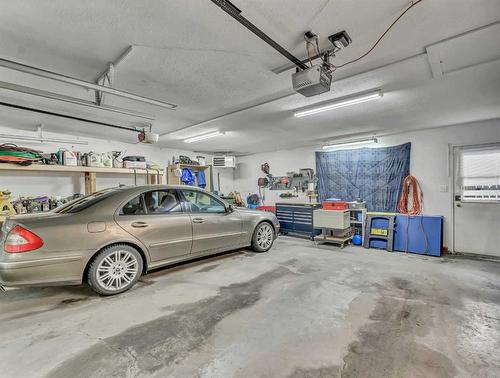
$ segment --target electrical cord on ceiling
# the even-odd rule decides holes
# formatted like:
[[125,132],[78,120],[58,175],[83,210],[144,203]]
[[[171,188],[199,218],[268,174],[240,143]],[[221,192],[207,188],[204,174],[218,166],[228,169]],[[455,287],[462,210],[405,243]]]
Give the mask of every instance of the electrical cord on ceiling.
[[309,63],[311,67],[313,66],[312,59],[310,53],[309,46],[311,43],[306,37],[304,34],[304,38],[306,45],[306,51]]
[[322,61],[324,65],[327,65],[330,69],[331,73],[335,72],[335,71],[337,67],[331,63],[330,62],[329,60],[330,56],[335,56],[335,53],[340,50],[339,48],[335,47],[334,48],[331,52],[323,54],[320,49],[318,39],[316,39],[316,51],[318,55]]
[[317,55],[321,60],[323,64],[329,67],[332,73],[336,70],[335,66],[329,62],[328,57],[333,55],[340,49],[336,48],[335,49],[327,54],[322,53],[319,47],[318,38],[315,39],[315,44],[309,40],[304,36],[305,41],[306,45],[306,51],[308,60],[311,67],[313,66],[312,59],[311,55],[310,54],[309,45],[312,45],[314,50]]
[[400,19],[411,9],[418,4],[424,0],[414,0],[416,1],[411,1],[410,4],[396,19],[384,32],[378,39],[372,47],[366,52],[357,58],[342,64],[334,66],[336,68],[340,68],[345,66],[356,62],[362,59],[371,53],[380,42],[385,36]]

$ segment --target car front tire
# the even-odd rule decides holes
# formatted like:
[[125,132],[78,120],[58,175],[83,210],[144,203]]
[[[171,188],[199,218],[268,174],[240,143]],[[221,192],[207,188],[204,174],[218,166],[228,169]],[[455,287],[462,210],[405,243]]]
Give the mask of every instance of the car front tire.
[[143,270],[143,262],[142,257],[136,249],[128,245],[122,244],[118,244],[103,249],[93,260],[89,268],[87,280],[92,289],[99,294],[106,296],[120,294],[130,289],[139,279]]
[[267,252],[272,246],[275,239],[275,233],[274,228],[271,224],[267,222],[263,222],[258,225],[255,230],[252,239],[252,247],[255,252]]

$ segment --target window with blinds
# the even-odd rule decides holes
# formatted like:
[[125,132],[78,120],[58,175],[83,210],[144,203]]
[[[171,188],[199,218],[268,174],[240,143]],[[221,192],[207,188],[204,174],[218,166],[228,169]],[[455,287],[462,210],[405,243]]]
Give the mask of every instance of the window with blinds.
[[476,148],[463,148],[458,151],[458,160],[456,189],[463,202],[500,202],[500,144],[498,145]]

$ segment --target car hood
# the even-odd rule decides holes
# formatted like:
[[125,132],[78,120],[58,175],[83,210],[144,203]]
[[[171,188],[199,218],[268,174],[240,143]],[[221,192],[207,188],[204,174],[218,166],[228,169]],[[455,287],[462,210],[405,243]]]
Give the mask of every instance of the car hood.
[[235,209],[239,212],[247,214],[251,214],[262,215],[263,211],[259,210],[250,209],[243,207],[238,207]]
[[261,217],[275,218],[276,217],[274,213],[261,210],[250,209],[242,207],[237,207],[235,210],[243,215],[253,215]]

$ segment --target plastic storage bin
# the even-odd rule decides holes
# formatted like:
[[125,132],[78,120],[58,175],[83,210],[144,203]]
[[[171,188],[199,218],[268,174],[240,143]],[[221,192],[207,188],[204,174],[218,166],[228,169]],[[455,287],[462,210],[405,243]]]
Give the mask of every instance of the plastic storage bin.
[[330,201],[324,201],[322,204],[323,210],[346,210],[348,206],[346,202],[342,201],[334,201],[336,202]]

